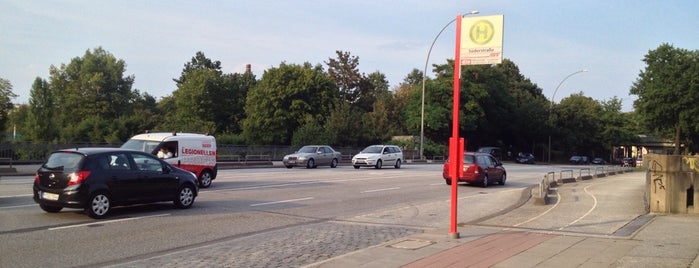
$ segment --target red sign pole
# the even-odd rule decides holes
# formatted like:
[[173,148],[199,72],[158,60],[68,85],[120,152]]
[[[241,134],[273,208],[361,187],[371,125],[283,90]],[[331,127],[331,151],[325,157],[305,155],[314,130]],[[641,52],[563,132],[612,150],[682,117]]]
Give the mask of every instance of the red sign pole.
[[465,146],[465,141],[463,145],[459,141],[459,118],[460,96],[460,83],[461,65],[460,58],[461,36],[461,22],[462,16],[459,14],[456,19],[456,38],[454,64],[453,100],[453,123],[452,136],[450,140],[449,155],[450,175],[452,180],[451,187],[451,222],[450,235],[454,238],[459,238],[459,234],[457,231],[457,214],[458,192],[458,188],[457,188],[459,169],[463,168],[463,155],[459,155],[459,146]]

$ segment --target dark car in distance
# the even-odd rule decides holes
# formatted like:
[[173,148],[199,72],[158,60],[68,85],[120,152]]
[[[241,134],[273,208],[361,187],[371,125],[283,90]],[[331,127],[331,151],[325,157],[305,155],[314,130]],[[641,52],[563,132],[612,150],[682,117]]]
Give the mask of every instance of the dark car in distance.
[[113,207],[125,205],[172,201],[176,207],[184,209],[191,207],[198,193],[197,180],[193,173],[173,166],[151,154],[134,150],[114,148],[77,148],[54,151],[36,172],[33,188],[33,199],[45,211],[51,213],[57,213],[65,207],[83,209],[92,218],[98,219],[106,217]]
[[605,165],[606,163],[606,161],[604,159],[600,158],[594,158],[591,163],[597,165]]
[[529,153],[524,153],[526,154],[519,154],[515,160],[517,163],[526,164],[535,164],[535,157],[533,154]]
[[570,163],[573,164],[589,164],[589,158],[586,156],[571,156],[571,157],[569,160]]
[[[463,175],[458,178],[457,182],[466,182],[470,184],[480,184],[484,188],[493,182],[497,182],[501,185],[505,185],[507,176],[506,171],[501,162],[496,159],[490,153],[466,152],[463,157],[463,164],[459,167],[463,169]],[[443,177],[447,185],[451,185],[452,183],[449,160],[444,163],[443,170]]]

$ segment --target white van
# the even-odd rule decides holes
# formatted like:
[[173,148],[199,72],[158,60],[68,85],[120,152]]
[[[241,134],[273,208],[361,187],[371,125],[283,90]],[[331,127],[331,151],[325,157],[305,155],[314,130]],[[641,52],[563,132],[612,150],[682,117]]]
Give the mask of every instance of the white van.
[[176,133],[158,132],[156,133],[147,133],[134,136],[121,146],[121,148],[132,149],[159,155],[159,151],[162,149],[169,151],[168,156],[162,158],[167,162],[178,167],[192,172],[197,176],[200,187],[205,188],[209,187],[217,174],[217,148],[215,138],[209,135],[189,133]]

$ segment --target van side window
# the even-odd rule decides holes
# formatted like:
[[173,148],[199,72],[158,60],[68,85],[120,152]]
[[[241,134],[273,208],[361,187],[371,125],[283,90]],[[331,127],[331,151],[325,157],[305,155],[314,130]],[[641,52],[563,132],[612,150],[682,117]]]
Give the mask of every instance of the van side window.
[[179,149],[178,145],[178,141],[169,141],[161,144],[161,147],[164,147],[168,149],[166,150],[172,154],[172,158],[174,158],[178,157]]

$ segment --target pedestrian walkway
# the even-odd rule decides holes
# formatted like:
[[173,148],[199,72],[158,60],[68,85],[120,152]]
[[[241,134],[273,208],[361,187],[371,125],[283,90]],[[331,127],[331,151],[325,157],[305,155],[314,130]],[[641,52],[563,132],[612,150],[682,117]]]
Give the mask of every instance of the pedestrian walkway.
[[559,185],[553,195],[554,203],[546,205],[538,205],[532,200],[512,211],[476,222],[462,223],[459,228],[460,238],[452,238],[444,229],[434,229],[310,265],[306,267],[539,267],[699,267],[699,215],[672,215],[646,214],[643,193],[645,185],[645,172],[630,172],[607,177]]

